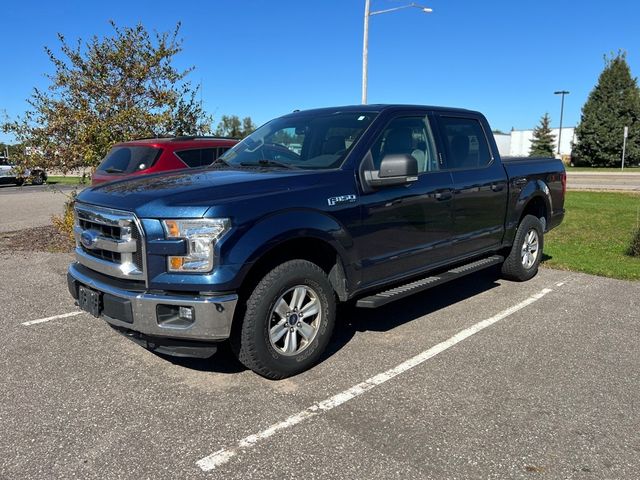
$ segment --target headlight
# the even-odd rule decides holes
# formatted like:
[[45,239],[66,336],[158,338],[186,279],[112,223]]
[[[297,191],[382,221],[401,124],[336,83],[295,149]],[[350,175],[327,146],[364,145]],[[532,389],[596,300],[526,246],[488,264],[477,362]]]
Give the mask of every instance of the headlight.
[[168,256],[168,272],[210,272],[213,267],[213,248],[216,242],[230,227],[230,219],[221,218],[217,219],[164,220],[163,224],[167,238],[185,238],[187,245],[187,256]]

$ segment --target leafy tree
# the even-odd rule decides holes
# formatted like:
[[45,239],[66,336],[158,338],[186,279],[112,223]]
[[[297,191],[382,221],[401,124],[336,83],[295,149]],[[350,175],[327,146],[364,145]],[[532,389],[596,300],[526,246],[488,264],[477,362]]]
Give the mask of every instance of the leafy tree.
[[243,118],[243,137],[249,135],[254,132],[257,128],[257,126],[255,125],[250,117],[247,117]]
[[547,157],[554,157],[554,145],[555,137],[550,127],[550,118],[547,112],[541,118],[540,123],[533,131],[533,136],[531,144],[530,155],[532,157],[540,156]]
[[8,157],[12,159],[18,157],[22,153],[24,149],[22,145],[18,144],[7,144],[0,141],[0,156],[5,156],[5,154],[8,154]]
[[575,132],[577,141],[573,151],[579,162],[595,166],[620,166],[624,126],[630,127],[626,150],[626,162],[635,163],[640,162],[640,94],[636,78],[632,77],[624,52],[619,52],[616,56],[605,57],[605,67],[600,76],[597,84],[590,94],[582,110],[581,120]]
[[110,21],[114,34],[103,38],[93,37],[88,41],[69,44],[63,35],[58,33],[61,54],[49,48],[44,48],[53,65],[53,73],[48,75],[49,85],[43,90],[36,88],[28,101],[30,108],[23,117],[3,123],[2,128],[27,147],[21,157],[24,166],[36,164],[65,171],[74,168],[96,166],[114,143],[142,137],[209,133],[211,120],[196,99],[197,91],[185,78],[194,69],[179,70],[173,66],[174,57],[182,50],[182,40],[178,38],[180,24],[171,32],[150,34],[141,24],[131,27],[120,28]]
[[234,115],[226,116],[228,115],[223,115],[216,129],[215,134],[219,136],[223,136],[235,138],[244,138],[254,131],[256,127],[251,118],[247,117],[241,120],[238,116]]

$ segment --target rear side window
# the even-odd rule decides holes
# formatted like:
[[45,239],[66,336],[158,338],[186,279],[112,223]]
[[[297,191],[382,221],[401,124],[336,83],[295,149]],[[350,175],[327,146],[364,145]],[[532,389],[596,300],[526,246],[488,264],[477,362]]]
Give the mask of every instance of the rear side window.
[[197,168],[211,165],[218,157],[222,152],[217,148],[205,148],[203,149],[193,149],[176,152],[176,154],[185,164],[191,168]]
[[478,120],[470,118],[441,117],[440,122],[448,155],[448,166],[452,169],[466,169],[481,168],[487,166],[491,161],[491,156],[488,144],[482,126]]
[[161,149],[153,147],[141,146],[117,146],[112,148],[103,160],[98,168],[100,172],[117,174],[118,173],[132,173],[136,171],[145,170],[153,165],[161,153]]

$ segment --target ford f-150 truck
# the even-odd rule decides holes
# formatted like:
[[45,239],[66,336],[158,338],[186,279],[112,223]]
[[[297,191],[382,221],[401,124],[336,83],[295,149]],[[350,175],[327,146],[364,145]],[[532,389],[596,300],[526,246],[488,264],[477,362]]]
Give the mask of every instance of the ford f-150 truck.
[[554,159],[501,159],[486,119],[478,111],[424,106],[368,105],[293,112],[265,124],[206,168],[147,176],[95,186],[79,194],[75,208],[76,261],[68,269],[68,287],[79,306],[149,349],[165,354],[208,357],[214,353],[218,342],[228,340],[242,363],[259,374],[275,380],[299,373],[318,361],[333,332],[337,302],[353,301],[362,308],[375,308],[492,265],[501,265],[503,276],[520,282],[535,276],[542,256],[544,234],[563,220],[566,179],[563,163]]

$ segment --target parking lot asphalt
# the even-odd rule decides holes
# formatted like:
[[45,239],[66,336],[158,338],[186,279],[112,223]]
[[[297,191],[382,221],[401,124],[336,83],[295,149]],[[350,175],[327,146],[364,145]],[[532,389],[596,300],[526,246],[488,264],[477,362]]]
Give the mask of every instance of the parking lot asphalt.
[[[0,478],[223,478],[227,479],[340,478],[437,478],[640,478],[640,356],[638,352],[640,300],[640,284],[546,269],[528,283],[513,283],[500,279],[496,270],[485,271],[373,311],[341,307],[336,331],[325,359],[312,370],[283,381],[268,381],[242,368],[225,348],[209,360],[172,359],[148,352],[111,330],[105,323],[84,313],[29,325],[22,323],[77,311],[66,290],[65,273],[70,254],[1,254],[4,274],[0,291],[0,342]],[[289,419],[315,405],[322,406],[295,423]],[[375,386],[352,388],[372,377],[379,379]],[[211,457],[223,460],[211,468]],[[407,367],[406,360],[421,358]],[[459,332],[476,333],[455,337]]]
[[567,175],[567,188],[571,190],[594,190],[619,191],[640,192],[640,173],[631,172],[623,173],[583,172],[573,172],[569,171]]
[[6,232],[41,226],[50,225],[52,216],[63,214],[64,204],[74,187],[66,185],[56,186],[45,185],[41,186],[26,185],[21,187],[10,185],[0,185],[0,232]]

